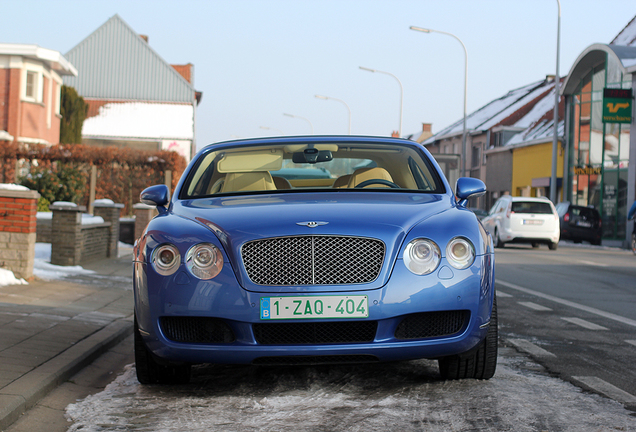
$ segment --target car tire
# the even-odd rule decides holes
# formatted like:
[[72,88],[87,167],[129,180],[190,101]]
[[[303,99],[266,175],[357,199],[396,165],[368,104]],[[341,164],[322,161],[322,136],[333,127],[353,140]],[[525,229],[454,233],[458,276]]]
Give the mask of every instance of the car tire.
[[163,365],[158,363],[146,346],[143,340],[135,316],[134,323],[134,352],[136,372],[137,378],[140,383],[145,385],[150,384],[185,384],[189,382],[191,374],[191,365]]
[[535,248],[535,249],[540,247],[540,244],[537,242],[532,242],[531,246],[533,247],[531,248]]
[[548,245],[550,250],[557,250],[558,246],[558,242],[550,242]]
[[501,241],[499,234],[498,229],[495,229],[494,238],[494,242],[495,248],[503,248],[504,246],[504,242]]
[[493,377],[496,369],[498,349],[498,328],[497,305],[495,297],[493,304],[489,328],[485,339],[481,342],[477,348],[466,353],[445,357],[438,360],[439,368],[440,373],[443,379],[449,380],[460,379],[489,379]]

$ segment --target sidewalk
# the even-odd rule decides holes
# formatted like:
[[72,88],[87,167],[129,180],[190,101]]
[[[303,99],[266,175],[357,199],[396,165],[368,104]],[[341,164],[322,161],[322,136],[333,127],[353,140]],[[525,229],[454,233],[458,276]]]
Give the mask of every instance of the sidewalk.
[[65,280],[35,280],[26,285],[0,286],[0,431],[5,429],[51,390],[69,378],[104,352],[131,334],[133,325],[132,319],[133,307],[131,253],[126,253],[119,258],[102,260],[82,266],[86,269],[93,270],[94,274],[74,277],[73,281]]

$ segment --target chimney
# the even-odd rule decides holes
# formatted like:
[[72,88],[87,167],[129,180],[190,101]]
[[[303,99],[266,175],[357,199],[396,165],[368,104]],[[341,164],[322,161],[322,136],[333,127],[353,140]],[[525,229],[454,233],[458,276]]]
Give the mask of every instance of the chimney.
[[421,143],[433,135],[432,130],[432,123],[422,123],[422,132],[420,136],[415,140],[420,143]]
[[138,35],[147,43],[148,43],[148,36],[146,35],[140,35],[142,34]]

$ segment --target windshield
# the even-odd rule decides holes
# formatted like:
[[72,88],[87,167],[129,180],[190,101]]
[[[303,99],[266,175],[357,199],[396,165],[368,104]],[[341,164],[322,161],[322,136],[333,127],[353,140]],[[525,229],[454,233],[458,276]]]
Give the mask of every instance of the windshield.
[[444,187],[438,174],[424,154],[415,148],[407,146],[358,143],[326,144],[281,143],[266,145],[240,146],[207,152],[186,179],[180,198],[195,198],[214,195],[261,192],[287,192],[317,190],[336,190],[413,191],[433,193],[444,193]]

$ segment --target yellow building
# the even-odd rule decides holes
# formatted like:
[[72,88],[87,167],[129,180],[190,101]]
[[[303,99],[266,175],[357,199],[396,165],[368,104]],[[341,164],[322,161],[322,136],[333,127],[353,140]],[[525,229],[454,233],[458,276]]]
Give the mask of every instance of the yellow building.
[[[552,164],[552,148],[553,142],[551,140],[538,143],[525,143],[512,146],[512,185],[511,195],[532,197],[549,196],[549,192]],[[559,141],[557,168],[557,202],[562,201],[562,189],[561,185],[563,176],[563,149]]]

